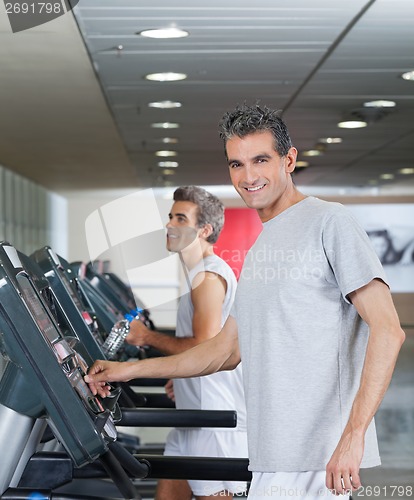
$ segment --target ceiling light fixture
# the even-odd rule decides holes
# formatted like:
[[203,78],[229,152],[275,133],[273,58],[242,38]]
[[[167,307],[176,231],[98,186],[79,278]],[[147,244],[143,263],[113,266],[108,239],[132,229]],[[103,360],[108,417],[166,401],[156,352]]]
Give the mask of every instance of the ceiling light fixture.
[[136,34],[144,37],[161,39],[176,38],[183,38],[188,36],[189,32],[178,28],[170,27],[172,28],[151,29],[138,32]]
[[163,100],[165,101],[160,101],[152,102],[148,103],[148,107],[163,109],[167,109],[178,108],[182,106],[183,105],[179,102],[168,100]]
[[174,144],[178,143],[178,138],[166,137],[165,137],[161,139],[161,142],[165,144]]
[[381,174],[380,177],[383,180],[391,180],[395,178],[394,174],[388,173],[383,173],[385,174]]
[[175,174],[175,170],[171,169],[163,169],[162,173],[165,175],[173,175]]
[[177,152],[176,151],[164,150],[160,150],[155,152],[155,155],[159,157],[170,157],[177,156]]
[[309,162],[305,161],[296,161],[296,167],[307,167],[309,166]]
[[310,150],[305,151],[301,154],[304,156],[309,157],[319,156],[323,155],[323,152],[318,149],[312,149]]
[[409,175],[414,174],[414,168],[408,167],[407,168],[403,168],[398,170],[399,173],[405,175]]
[[326,137],[324,138],[320,138],[319,141],[320,143],[327,144],[335,144],[342,143],[342,138],[338,137]]
[[179,163],[175,161],[162,161],[158,162],[158,164],[159,167],[168,168],[177,168],[179,165]]
[[414,81],[414,70],[410,71],[409,71],[402,74],[401,77],[405,80],[410,81]]
[[180,125],[178,123],[170,122],[161,122],[159,123],[152,123],[151,126],[153,128],[172,129],[179,128]]
[[183,80],[187,78],[187,75],[183,73],[167,72],[160,72],[162,73],[158,73],[146,74],[145,79],[152,81],[169,82],[174,81],[178,81]]
[[363,128],[367,126],[369,124],[365,121],[359,120],[347,120],[340,122],[336,125],[340,128],[350,129]]
[[364,106],[366,107],[381,108],[392,108],[396,106],[396,102],[395,101],[387,100],[372,100],[374,101],[370,101],[364,102]]

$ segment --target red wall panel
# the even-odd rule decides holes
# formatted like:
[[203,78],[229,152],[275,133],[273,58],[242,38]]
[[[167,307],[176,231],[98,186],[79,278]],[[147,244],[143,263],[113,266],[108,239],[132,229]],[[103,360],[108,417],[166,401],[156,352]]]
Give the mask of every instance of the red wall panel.
[[257,214],[256,210],[247,208],[227,208],[225,211],[225,222],[224,227],[215,246],[215,253],[228,263],[233,270],[237,278],[239,278],[245,255],[255,241],[262,229],[262,224]]

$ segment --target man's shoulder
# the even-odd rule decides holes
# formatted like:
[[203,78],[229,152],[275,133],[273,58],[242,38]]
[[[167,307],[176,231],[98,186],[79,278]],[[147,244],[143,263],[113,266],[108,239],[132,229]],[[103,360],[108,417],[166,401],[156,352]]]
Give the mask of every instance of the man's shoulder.
[[216,254],[213,254],[203,259],[203,265],[202,269],[198,272],[209,272],[217,274],[223,277],[227,281],[235,279],[234,273],[232,269],[228,263]]
[[190,277],[193,278],[197,275],[201,273],[208,272],[212,272],[217,274],[221,274],[225,273],[229,270],[231,270],[230,266],[220,257],[215,254],[212,254],[200,260],[194,268],[190,271]]
[[353,219],[354,217],[351,211],[347,207],[342,204],[338,202],[328,201],[324,200],[314,197],[309,197],[307,205],[303,207],[308,217],[311,218],[317,216],[319,221],[327,221],[332,218],[348,218]]
[[226,261],[222,258],[215,254],[213,254],[208,256],[203,259],[204,264],[204,268],[207,270],[216,268],[218,269],[225,268],[229,267]]
[[324,200],[313,196],[307,198],[308,203],[304,208],[307,210],[311,209],[315,210],[319,210],[328,213],[342,213],[343,211],[347,211],[347,208],[342,204],[338,202]]

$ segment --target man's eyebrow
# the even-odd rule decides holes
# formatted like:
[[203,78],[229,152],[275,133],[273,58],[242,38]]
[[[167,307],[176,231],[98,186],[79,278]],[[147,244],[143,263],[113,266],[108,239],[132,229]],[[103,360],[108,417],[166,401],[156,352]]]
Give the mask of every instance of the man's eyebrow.
[[170,211],[169,216],[170,217],[175,216],[179,216],[183,217],[187,219],[188,217],[183,213],[176,213],[172,214]]
[[271,155],[267,153],[262,153],[257,155],[252,159],[255,160],[264,158],[268,159],[271,158]]
[[236,159],[228,158],[227,160],[228,164],[235,163],[235,162],[240,163],[240,161]]
[[[268,159],[272,157],[270,154],[266,153],[260,153],[252,158],[253,161],[260,159]],[[229,158],[228,161],[229,166],[232,163],[241,163],[240,160],[234,159]]]

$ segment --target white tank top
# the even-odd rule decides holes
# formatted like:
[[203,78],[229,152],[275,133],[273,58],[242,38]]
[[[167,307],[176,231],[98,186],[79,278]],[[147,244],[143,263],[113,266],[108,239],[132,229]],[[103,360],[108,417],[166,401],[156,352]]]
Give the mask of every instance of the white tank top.
[[[219,372],[208,376],[174,380],[174,390],[177,409],[237,410],[237,430],[246,430],[246,412],[243,388],[241,362],[235,370]],[[223,326],[229,314],[234,299],[237,283],[232,269],[218,256],[212,255],[204,259],[189,272],[188,280],[191,284],[197,274],[204,271],[212,272],[223,277],[227,283],[227,289],[222,310],[221,326]],[[192,324],[194,308],[191,299],[191,291],[181,297],[178,309],[176,333],[176,337],[193,337]]]

